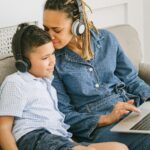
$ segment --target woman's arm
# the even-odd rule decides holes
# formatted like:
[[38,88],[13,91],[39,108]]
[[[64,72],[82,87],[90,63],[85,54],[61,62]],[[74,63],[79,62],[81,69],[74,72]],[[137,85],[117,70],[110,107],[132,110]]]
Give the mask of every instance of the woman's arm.
[[138,75],[138,73],[134,66],[127,56],[125,54],[123,50],[117,41],[116,39],[117,48],[118,46],[117,57],[117,61],[115,73],[118,78],[125,83],[126,88],[127,92],[140,97],[142,101],[143,101],[147,100],[150,96],[150,86],[143,81]]
[[18,150],[14,136],[12,134],[12,127],[14,119],[14,117],[10,116],[0,116],[0,146],[1,146],[3,150]]
[[57,93],[58,99],[59,110],[65,114],[65,123],[69,124],[70,126],[70,127],[69,131],[76,135],[83,137],[89,137],[92,132],[94,131],[97,126],[98,118],[99,120],[99,116],[98,114],[86,113],[81,113],[76,110],[73,104],[71,104],[71,99],[67,93],[63,84],[62,80],[60,79],[58,74],[56,70],[55,71],[54,75],[55,77],[53,81],[53,84],[56,89]]

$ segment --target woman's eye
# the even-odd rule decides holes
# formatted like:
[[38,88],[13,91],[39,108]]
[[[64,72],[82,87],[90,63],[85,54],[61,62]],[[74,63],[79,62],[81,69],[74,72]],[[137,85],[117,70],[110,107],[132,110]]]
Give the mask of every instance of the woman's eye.
[[46,27],[44,27],[44,29],[46,32],[50,30]]
[[54,30],[55,33],[59,33],[63,30],[62,29],[60,30]]
[[60,33],[60,31],[53,31],[56,33]]
[[45,57],[43,58],[41,59],[44,60],[45,60],[49,57]]

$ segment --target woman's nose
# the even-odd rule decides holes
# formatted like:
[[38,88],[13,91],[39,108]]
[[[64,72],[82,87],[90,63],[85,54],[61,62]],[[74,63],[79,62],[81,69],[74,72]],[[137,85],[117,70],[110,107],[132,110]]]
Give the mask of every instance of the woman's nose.
[[54,38],[55,40],[54,32],[51,30],[49,30],[48,34],[49,34],[53,41]]

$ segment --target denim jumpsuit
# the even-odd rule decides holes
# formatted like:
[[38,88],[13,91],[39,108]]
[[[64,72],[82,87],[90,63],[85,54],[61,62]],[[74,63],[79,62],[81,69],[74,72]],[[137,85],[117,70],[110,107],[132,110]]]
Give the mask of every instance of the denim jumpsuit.
[[55,77],[53,81],[53,84],[57,91],[59,104],[59,109],[66,115],[65,122],[71,126],[69,131],[73,133],[77,141],[92,142],[118,141],[128,145],[130,150],[150,150],[150,135],[142,134],[136,134],[118,133],[110,132],[110,129],[115,125],[113,124],[102,127],[96,128],[100,116],[110,113],[112,110],[114,105],[119,101],[127,102],[127,100],[134,99],[136,107],[145,101],[150,97],[150,86],[146,84],[143,80],[138,77],[137,71],[131,62],[125,54],[123,50],[116,39],[113,34],[106,30],[102,29],[97,33],[91,30],[91,47],[95,56],[89,61],[84,60],[78,55],[72,51],[65,47],[56,51],[56,64],[54,73]]

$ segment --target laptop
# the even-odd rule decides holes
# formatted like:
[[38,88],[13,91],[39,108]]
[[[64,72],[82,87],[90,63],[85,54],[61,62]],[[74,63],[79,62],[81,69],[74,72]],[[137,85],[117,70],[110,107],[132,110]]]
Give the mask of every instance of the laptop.
[[144,102],[142,105],[141,104],[139,108],[141,111],[141,113],[138,113],[132,112],[126,117],[115,125],[111,130],[112,132],[116,132],[133,133],[143,133],[150,134],[150,101],[146,101],[148,102]]

